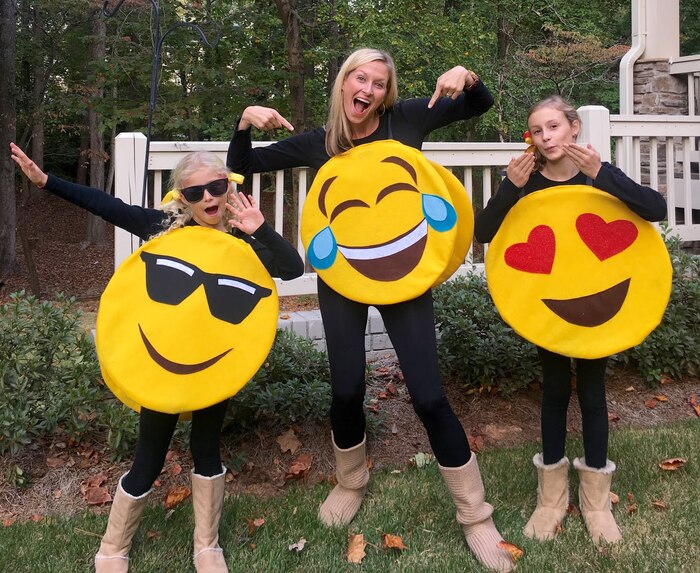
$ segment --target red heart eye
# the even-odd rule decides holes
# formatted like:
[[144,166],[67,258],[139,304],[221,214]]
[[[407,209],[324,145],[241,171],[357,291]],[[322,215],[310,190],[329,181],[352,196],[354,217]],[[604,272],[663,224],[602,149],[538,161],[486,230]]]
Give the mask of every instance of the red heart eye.
[[579,216],[576,221],[576,228],[582,240],[601,262],[623,251],[633,244],[637,237],[639,231],[633,222],[626,220],[618,220],[607,223],[600,216],[590,213],[586,213]]
[[539,225],[530,232],[526,243],[517,243],[512,245],[506,249],[504,256],[506,264],[514,269],[530,273],[547,274],[551,273],[555,255],[555,236],[553,231],[549,226],[543,225]]

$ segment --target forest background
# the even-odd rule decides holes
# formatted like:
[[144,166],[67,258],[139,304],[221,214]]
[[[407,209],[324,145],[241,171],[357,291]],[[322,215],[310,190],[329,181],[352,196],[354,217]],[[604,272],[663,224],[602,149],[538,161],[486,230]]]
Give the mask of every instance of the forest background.
[[[114,138],[119,132],[146,131],[153,72],[157,72],[157,96],[153,101],[152,136],[153,140],[227,141],[244,107],[255,104],[276,107],[300,132],[324,124],[330,87],[345,56],[356,47],[369,46],[387,49],[396,58],[400,97],[431,96],[438,75],[458,63],[476,71],[493,92],[496,105],[477,121],[460,122],[432,133],[431,141],[521,141],[528,107],[543,96],[557,92],[578,105],[601,105],[618,112],[618,63],[631,44],[631,0],[442,0],[132,0],[104,2],[96,0],[0,0],[0,77],[16,79],[0,83],[0,144],[15,141],[49,172],[111,192],[114,175],[112,148]],[[16,267],[16,227],[22,228],[22,206],[41,197],[39,190],[18,186],[8,153],[0,155],[0,280]],[[680,0],[681,55],[700,53],[700,0]],[[87,243],[104,242],[108,229],[100,219],[90,216],[85,233]],[[196,30],[182,23],[197,24],[212,47],[208,47]],[[160,66],[153,65],[156,51],[161,59]],[[110,18],[103,15],[104,8],[115,13]],[[268,137],[285,137],[284,131]]]

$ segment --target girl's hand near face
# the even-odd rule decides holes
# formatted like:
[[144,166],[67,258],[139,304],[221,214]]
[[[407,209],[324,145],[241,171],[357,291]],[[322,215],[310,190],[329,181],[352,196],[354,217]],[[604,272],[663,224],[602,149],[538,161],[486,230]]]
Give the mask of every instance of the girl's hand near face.
[[533,171],[535,164],[535,157],[533,153],[526,152],[521,155],[511,159],[507,168],[507,177],[516,187],[520,188],[524,187]]
[[285,128],[293,132],[294,128],[279,112],[272,108],[260,106],[249,106],[244,110],[239,123],[238,130],[243,130],[248,129],[251,125],[261,130],[268,131],[280,128]]
[[566,155],[582,173],[594,180],[602,167],[600,155],[590,143],[584,147],[574,143],[565,143],[562,148]]
[[234,216],[228,220],[232,226],[250,235],[260,227],[265,220],[252,195],[247,195],[234,191],[229,194],[230,202],[226,204],[226,208]]
[[18,146],[13,143],[10,143],[11,158],[18,165],[29,180],[39,188],[43,188],[48,180],[47,174],[40,169]]

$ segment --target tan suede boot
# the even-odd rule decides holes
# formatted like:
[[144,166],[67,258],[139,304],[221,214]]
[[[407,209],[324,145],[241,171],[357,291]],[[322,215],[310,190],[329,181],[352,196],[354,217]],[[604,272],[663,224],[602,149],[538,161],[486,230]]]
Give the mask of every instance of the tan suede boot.
[[138,527],[150,490],[141,496],[135,497],[130,495],[123,489],[121,483],[126,473],[119,480],[112,504],[105,533],[101,541],[100,547],[95,557],[95,573],[127,573],[129,560],[128,556],[131,546],[133,537]]
[[464,466],[453,468],[438,466],[457,508],[457,520],[462,526],[467,543],[472,552],[481,564],[490,569],[503,572],[509,571],[514,568],[514,563],[507,551],[498,547],[498,543],[504,540],[496,529],[491,516],[494,508],[485,501],[485,493],[475,454],[472,454],[468,462]]
[[542,454],[538,453],[533,458],[533,463],[537,469],[538,476],[537,505],[523,531],[527,537],[543,540],[551,539],[556,536],[558,526],[563,520],[566,515],[569,501],[569,486],[568,481],[569,459],[565,457],[553,464],[544,464]]
[[602,542],[615,543],[621,540],[622,536],[611,511],[610,489],[613,474],[616,469],[615,464],[609,460],[604,468],[592,468],[587,466],[584,459],[574,458],[574,466],[579,474],[580,483],[579,490],[579,500],[580,510],[591,538],[597,545]]
[[335,455],[337,484],[320,507],[319,516],[324,525],[341,527],[349,524],[356,514],[360,507],[364,498],[369,475],[366,459],[366,437],[356,446],[346,449],[341,449],[336,446],[332,435],[333,446]]
[[228,569],[223,555],[223,551],[218,543],[219,535],[219,527],[223,505],[226,468],[222,466],[222,473],[209,477],[196,474],[193,470],[191,474],[192,488],[192,499],[195,525],[194,530],[194,562],[197,573],[228,573]]

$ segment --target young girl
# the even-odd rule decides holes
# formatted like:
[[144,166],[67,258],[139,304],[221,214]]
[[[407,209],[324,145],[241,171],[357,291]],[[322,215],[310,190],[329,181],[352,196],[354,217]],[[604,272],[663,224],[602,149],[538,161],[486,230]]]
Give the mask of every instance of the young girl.
[[[654,190],[636,183],[610,163],[601,162],[600,155],[590,144],[584,147],[575,143],[582,125],[575,108],[558,96],[552,96],[537,103],[529,112],[527,124],[536,150],[512,159],[497,193],[477,216],[475,223],[475,238],[484,244],[492,240],[508,212],[521,197],[536,191],[559,185],[589,185],[615,196],[641,217],[649,221],[659,221],[666,217],[666,204],[662,196]],[[541,412],[542,453],[534,456],[533,461],[538,473],[538,497],[536,509],[524,529],[525,535],[541,540],[552,538],[566,513],[568,504],[568,475],[569,461],[565,454],[566,420],[571,391],[571,358],[537,347],[543,373],[543,392]],[[605,393],[605,374],[607,357],[592,360],[576,359],[576,385],[583,425],[584,457],[573,460],[580,477],[579,504],[589,533],[595,542],[613,543],[621,539],[621,534],[610,509],[609,492],[615,464],[607,459],[608,437],[608,418]]]
[[[271,275],[288,280],[303,274],[303,263],[296,250],[267,223],[251,196],[246,197],[230,191],[229,172],[217,156],[208,152],[195,152],[184,157],[172,172],[173,199],[158,210],[129,205],[99,190],[71,183],[45,173],[14,144],[10,144],[12,158],[33,183],[146,240],[167,230],[188,225],[200,225],[238,236],[250,244]],[[96,573],[125,573],[128,569],[128,556],[132,541],[154,481],[160,473],[179,415],[162,413],[141,406],[138,442],[134,461],[130,469],[119,481],[110,512],[106,531],[95,559]],[[224,401],[192,413],[190,445],[193,459],[192,490],[195,523],[194,538],[194,563],[198,573],[224,573],[228,571],[218,540],[218,529],[222,510],[226,470],[220,459],[220,433],[228,402]]]
[[[483,114],[493,103],[492,95],[475,73],[461,66],[454,67],[439,77],[432,97],[398,100],[395,64],[389,54],[380,50],[363,48],[351,53],[341,67],[333,86],[326,125],[263,147],[252,148],[251,127],[267,130],[283,127],[293,129],[287,120],[272,108],[253,106],[245,108],[237,124],[229,147],[227,163],[233,170],[244,174],[304,166],[319,168],[333,157],[356,146],[381,140],[392,139],[420,150],[423,142],[430,132],[440,127]],[[375,305],[381,314],[399,360],[415,411],[425,427],[443,477],[457,508],[457,517],[471,551],[482,564],[491,569],[506,571],[513,567],[510,557],[498,544],[502,539],[491,518],[493,508],[487,502],[476,458],[471,452],[463,427],[451,408],[440,379],[436,343],[432,293],[429,289],[415,299],[397,303]],[[366,461],[364,400],[365,392],[365,332],[369,305],[352,300],[337,292],[318,278],[319,301],[326,337],[332,384],[331,424],[338,484],[320,507],[319,518],[327,526],[345,526],[354,518],[364,498],[369,477]]]

